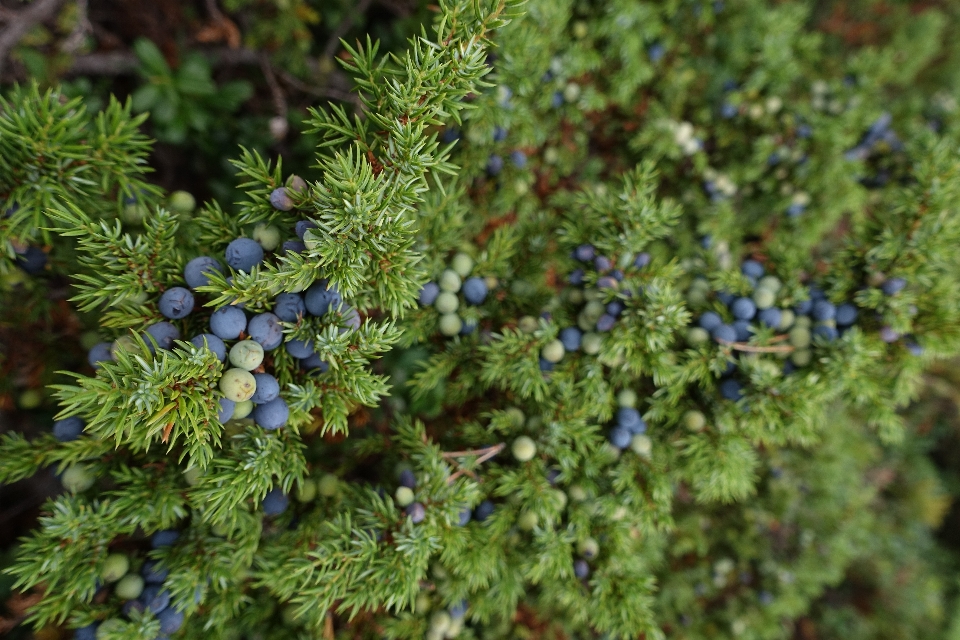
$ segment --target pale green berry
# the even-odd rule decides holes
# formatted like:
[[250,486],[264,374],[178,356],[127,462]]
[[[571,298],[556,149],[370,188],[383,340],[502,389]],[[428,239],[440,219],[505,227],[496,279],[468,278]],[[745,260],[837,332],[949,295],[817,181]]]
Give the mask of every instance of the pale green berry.
[[462,278],[467,277],[471,272],[474,266],[474,260],[467,254],[463,252],[459,252],[452,258],[451,265],[452,269]]
[[710,335],[706,330],[700,327],[694,327],[687,330],[687,341],[691,346],[695,346],[706,343],[710,340]]
[[786,330],[790,328],[794,323],[796,318],[795,314],[792,310],[788,309],[782,309],[781,312],[781,320],[779,328],[781,330]]
[[261,223],[256,226],[252,234],[252,238],[262,246],[266,251],[273,251],[280,245],[281,239],[281,233],[279,229],[272,225],[268,225]]
[[536,444],[529,436],[520,436],[514,440],[511,448],[512,455],[519,461],[524,462],[531,460],[535,456],[537,449]]
[[298,617],[296,613],[296,607],[292,605],[289,605],[282,608],[281,613],[281,619],[283,624],[288,627],[293,627],[298,626]]
[[700,431],[706,426],[706,420],[704,415],[701,411],[691,410],[685,413],[683,417],[683,421],[686,428],[692,431]]
[[809,329],[812,325],[812,319],[808,316],[802,315],[804,316],[797,316],[794,323],[795,327],[801,327]]
[[61,481],[66,490],[72,493],[78,493],[86,490],[93,486],[95,482],[95,476],[86,465],[80,464],[75,464],[66,468],[61,477]]
[[455,271],[451,269],[446,269],[442,274],[439,280],[438,284],[441,290],[447,292],[456,293],[461,289],[462,283],[461,276]]
[[636,434],[631,438],[630,448],[637,454],[644,457],[649,457],[652,447],[652,440],[646,434]]
[[581,348],[585,354],[595,355],[601,350],[603,338],[600,334],[589,332],[583,335],[581,343]]
[[247,401],[236,402],[232,419],[237,420],[241,420],[248,417],[252,412],[254,408],[254,403],[250,400],[245,400]]
[[454,313],[459,308],[459,300],[455,293],[444,291],[439,294],[436,299],[434,305],[437,311],[442,314],[447,314]]
[[584,332],[589,332],[594,328],[596,324],[596,320],[591,318],[586,312],[585,309],[578,314],[577,321],[578,328],[579,328]]
[[521,332],[527,334],[533,333],[535,331],[539,328],[539,322],[535,317],[527,315],[521,317],[518,321],[518,327]]
[[484,282],[487,287],[488,291],[492,291],[499,286],[499,280],[494,276],[484,276]]
[[588,35],[588,26],[586,22],[581,20],[576,20],[573,25],[573,33],[574,37],[578,39],[582,39]]
[[333,474],[326,474],[321,477],[317,484],[319,494],[326,497],[332,497],[337,494],[339,486],[339,480],[337,476]]
[[638,398],[636,392],[630,389],[622,389],[617,396],[617,402],[620,407],[635,408],[637,403]]
[[808,365],[812,359],[812,352],[808,349],[798,349],[791,354],[791,360],[795,366],[802,367]]
[[776,301],[776,293],[770,289],[762,288],[757,288],[753,295],[753,299],[758,309],[765,309],[773,307]]
[[462,319],[455,313],[445,313],[440,317],[439,324],[439,330],[444,336],[451,337],[458,335],[463,327]]
[[125,554],[115,553],[111,553],[105,560],[103,569],[101,573],[101,577],[104,582],[110,583],[118,581],[128,572],[130,565],[129,559]]
[[692,289],[687,292],[686,298],[689,305],[695,307],[699,307],[705,305],[707,302],[707,292],[697,289]]
[[202,472],[199,467],[194,466],[187,469],[182,472],[183,477],[188,486],[196,486],[199,482]]
[[44,397],[43,392],[38,389],[27,389],[18,396],[18,406],[23,409],[35,409],[42,405]]
[[568,495],[563,491],[559,489],[554,489],[554,495],[556,496],[556,500],[558,504],[560,509],[564,509],[568,503]]
[[139,575],[133,573],[123,576],[117,583],[114,590],[115,594],[120,598],[124,600],[132,600],[138,598],[141,594],[144,588],[144,579]]
[[798,349],[803,349],[807,347],[811,344],[811,333],[809,329],[798,325],[789,332],[789,341],[791,345]]
[[184,214],[192,213],[196,207],[196,201],[194,196],[190,192],[179,190],[171,193],[168,199],[168,205],[171,210],[177,213]]
[[518,428],[524,425],[526,418],[522,410],[516,407],[510,407],[505,410],[506,417],[510,420],[510,422],[513,426]]
[[771,291],[775,294],[779,292],[782,286],[781,281],[776,276],[768,275],[763,277],[758,281],[757,288],[767,289]]
[[408,487],[404,486],[399,486],[396,490],[394,496],[396,504],[401,507],[406,507],[414,502],[415,498],[414,491]]
[[583,311],[584,314],[595,322],[598,319],[605,313],[605,305],[599,301],[595,300],[587,303]]
[[543,346],[541,353],[541,357],[548,362],[555,363],[559,362],[565,356],[565,349],[561,341],[557,339],[555,339]]
[[431,601],[430,596],[426,593],[421,592],[417,596],[415,603],[415,611],[422,614],[428,611],[431,607]]
[[219,523],[214,523],[211,527],[211,533],[216,536],[221,537],[227,537],[230,531],[227,527],[226,523]]
[[251,399],[256,390],[256,381],[254,377],[250,372],[243,369],[233,368],[225,371],[219,382],[219,388],[225,397],[236,402],[240,402]]
[[585,297],[583,291],[579,289],[566,289],[566,295],[567,301],[572,304],[577,305],[581,304],[585,301]]
[[233,366],[247,371],[251,371],[257,368],[263,362],[264,352],[262,345],[251,339],[236,342],[229,351],[229,361]]
[[442,610],[436,612],[431,618],[430,623],[430,627],[442,634],[449,628],[452,621],[452,619],[448,612]]
[[581,89],[577,83],[571,82],[564,87],[563,93],[564,99],[568,102],[574,102],[580,97]]
[[518,528],[525,531],[533,530],[538,525],[538,518],[536,513],[529,511],[521,513],[517,521]]
[[595,539],[591,538],[587,538],[578,543],[578,553],[585,558],[589,559],[594,558],[599,554],[599,545]]
[[575,502],[580,503],[586,501],[589,497],[586,491],[582,486],[578,485],[573,485],[569,487],[568,492],[567,492],[570,499]]
[[125,206],[121,213],[120,218],[124,223],[132,225],[140,225],[149,212],[146,206],[140,203],[132,203]]
[[298,483],[295,497],[298,502],[305,503],[312,501],[317,496],[317,486],[315,482],[309,478],[305,478],[302,482]]
[[110,348],[111,355],[115,360],[120,352],[134,352],[138,347],[136,342],[130,335],[126,335],[120,337],[113,342]]

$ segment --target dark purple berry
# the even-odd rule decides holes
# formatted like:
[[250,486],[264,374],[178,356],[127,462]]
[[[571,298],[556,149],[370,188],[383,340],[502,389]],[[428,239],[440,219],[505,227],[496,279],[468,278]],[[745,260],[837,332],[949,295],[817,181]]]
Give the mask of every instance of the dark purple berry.
[[215,271],[222,273],[224,269],[222,264],[217,260],[208,256],[200,256],[189,261],[184,268],[184,279],[188,287],[195,290],[199,287],[209,284],[208,274]]
[[266,373],[255,373],[254,377],[256,381],[256,389],[253,395],[250,399],[254,404],[264,404],[273,400],[279,396],[280,390],[279,382],[273,375]]
[[412,522],[415,524],[422,522],[425,518],[426,514],[424,504],[417,502],[415,502],[406,507],[406,514],[410,517]]
[[257,315],[250,319],[247,328],[247,332],[250,338],[259,343],[265,351],[270,351],[278,347],[283,341],[283,329],[280,323],[280,319],[272,313],[266,312]]
[[218,309],[212,314],[209,322],[210,328],[212,333],[223,340],[235,340],[247,328],[247,321],[246,316],[243,310],[235,306],[225,306]]
[[61,442],[67,442],[75,440],[81,436],[85,423],[81,418],[74,416],[53,422],[53,434],[56,439]]
[[420,306],[426,307],[432,305],[436,300],[439,295],[440,291],[439,285],[434,282],[428,282],[421,288],[418,299]]
[[274,488],[266,494],[262,502],[262,508],[265,515],[270,516],[275,516],[283,513],[288,507],[289,503],[289,499],[280,488]]
[[161,314],[170,319],[180,319],[185,317],[192,312],[194,305],[194,298],[192,293],[187,289],[183,287],[172,287],[164,292],[159,299],[158,307]]
[[270,401],[256,406],[251,414],[255,423],[266,430],[275,430],[281,428],[286,424],[289,417],[289,410],[285,401],[281,397],[277,397]]
[[213,352],[221,362],[226,362],[227,352],[226,346],[221,338],[211,333],[206,333],[195,336],[191,339],[191,343],[198,348],[206,348]]
[[229,243],[225,251],[225,258],[228,265],[238,271],[248,272],[262,261],[264,257],[264,252],[262,246],[252,239],[240,237],[234,240]]

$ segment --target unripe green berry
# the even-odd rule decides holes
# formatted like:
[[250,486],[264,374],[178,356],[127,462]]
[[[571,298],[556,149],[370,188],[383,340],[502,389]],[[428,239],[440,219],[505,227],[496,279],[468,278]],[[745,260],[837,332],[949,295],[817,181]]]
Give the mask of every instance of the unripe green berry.
[[281,234],[279,229],[272,225],[260,224],[256,226],[251,237],[262,246],[266,251],[273,251],[280,245],[281,239]]
[[445,313],[440,317],[439,324],[439,329],[441,334],[448,337],[452,337],[459,334],[463,327],[462,319],[455,313]]
[[802,367],[808,365],[812,359],[812,352],[808,349],[798,349],[791,354],[791,360],[795,366]]
[[588,499],[588,495],[586,491],[582,486],[578,485],[571,485],[568,490],[567,493],[570,499],[575,502],[579,503],[583,502]]
[[317,494],[317,486],[315,482],[309,478],[305,478],[302,482],[298,483],[297,489],[295,495],[297,502],[306,503],[313,501]]
[[794,325],[796,327],[801,327],[809,329],[812,325],[812,319],[808,316],[799,316],[795,318]]
[[494,276],[484,276],[484,282],[487,287],[488,291],[493,291],[499,284],[498,279]]
[[532,316],[527,315],[521,317],[518,321],[518,328],[522,333],[529,334],[534,332],[539,328],[539,324],[536,318]]
[[421,614],[427,612],[431,607],[431,601],[430,596],[426,593],[421,592],[417,596],[414,607],[416,612]]
[[508,417],[512,425],[518,428],[522,427],[526,420],[526,418],[522,410],[516,407],[510,407],[505,410],[506,417]]
[[529,511],[521,513],[517,521],[518,528],[524,531],[529,531],[534,529],[538,523],[538,518],[536,513]]
[[776,303],[776,295],[771,289],[759,288],[754,291],[753,299],[758,309],[765,309],[770,308]]
[[537,449],[536,444],[529,436],[520,436],[514,440],[511,449],[512,454],[518,461],[523,462],[531,460],[536,454]]
[[807,347],[811,344],[811,334],[809,329],[801,326],[795,326],[789,333],[789,341],[791,345],[798,349],[803,349]]
[[590,318],[594,322],[604,314],[606,307],[601,301],[594,301],[588,302],[583,311],[586,317]]
[[82,464],[75,464],[66,468],[61,477],[61,482],[66,490],[72,493],[78,493],[86,490],[92,487],[95,482],[95,477],[88,467]]
[[567,289],[565,294],[568,302],[574,305],[578,305],[583,303],[585,299],[583,291],[579,289]]
[[452,619],[448,612],[442,610],[437,612],[431,617],[430,624],[430,628],[442,634],[449,628],[452,621]]
[[104,582],[110,583],[118,581],[128,572],[130,565],[129,559],[125,554],[115,553],[111,553],[105,560],[103,569],[101,573],[101,577]]
[[240,402],[251,399],[256,390],[256,381],[254,377],[250,372],[243,369],[233,368],[225,371],[219,382],[219,388],[225,397],[236,402]]
[[177,213],[184,214],[192,213],[196,207],[196,202],[195,198],[191,193],[181,190],[170,193],[168,200],[168,205],[171,210]]
[[396,504],[401,507],[406,507],[414,502],[415,498],[414,491],[408,487],[404,486],[399,486],[396,490],[394,496]]
[[631,438],[630,448],[638,455],[645,457],[649,457],[652,449],[652,440],[646,434],[636,434]]
[[630,389],[623,389],[618,393],[617,398],[618,405],[621,407],[631,408],[635,408],[638,400],[636,392]]
[[565,350],[561,341],[557,339],[554,339],[543,347],[540,355],[547,361],[553,363],[559,362],[565,356]]
[[697,289],[692,289],[687,292],[686,298],[689,305],[693,307],[699,307],[705,305],[707,302],[707,294],[705,291]]
[[685,413],[683,417],[683,421],[686,428],[692,431],[700,431],[705,427],[706,423],[705,416],[701,411],[691,410]]
[[462,278],[467,277],[471,272],[474,266],[474,260],[467,254],[459,251],[453,258],[451,262],[451,266],[454,272]]
[[595,539],[591,538],[587,538],[578,543],[578,553],[585,558],[590,559],[595,558],[599,552],[599,545]]
[[144,588],[144,579],[139,575],[133,573],[123,576],[115,586],[114,592],[118,597],[124,600],[132,600],[138,598],[141,594]]
[[199,467],[193,466],[183,471],[182,474],[185,482],[191,487],[197,485],[202,475],[202,471]]
[[691,346],[695,346],[706,343],[710,340],[710,335],[706,330],[700,327],[694,327],[687,330],[687,341]]
[[250,399],[245,401],[237,402],[235,404],[234,413],[232,417],[233,420],[241,420],[248,417],[252,412],[254,408],[254,404]]
[[438,283],[441,290],[446,292],[455,293],[461,289],[462,283],[462,279],[458,273],[451,269],[446,269],[441,276]]
[[792,327],[794,323],[796,318],[795,314],[792,310],[788,309],[782,309],[781,312],[781,320],[779,328],[781,330],[786,330]]
[[760,288],[769,290],[776,294],[780,291],[782,284],[780,280],[776,276],[768,275],[763,277],[758,281],[757,288]]
[[337,476],[333,474],[326,474],[321,477],[317,484],[318,492],[323,496],[328,497],[332,497],[337,494],[339,485],[339,480]]
[[450,314],[455,312],[459,306],[459,300],[456,294],[446,291],[444,291],[437,296],[434,305],[437,311],[442,314]]
[[236,342],[230,349],[228,359],[233,366],[247,371],[251,371],[257,368],[263,362],[264,352],[262,345],[251,339]]
[[554,493],[560,509],[564,509],[568,503],[568,495],[563,491],[559,489],[555,489]]
[[38,389],[27,389],[18,396],[18,407],[28,410],[37,408],[43,404],[44,395],[42,391]]
[[581,343],[581,348],[587,355],[595,355],[601,350],[603,339],[601,335],[589,332],[583,335]]
[[143,220],[149,214],[147,207],[140,203],[132,203],[125,206],[121,213],[120,218],[125,224],[134,225],[142,224]]
[[115,359],[120,352],[130,352],[135,351],[138,347],[136,342],[130,335],[124,335],[115,340],[110,347],[111,356]]

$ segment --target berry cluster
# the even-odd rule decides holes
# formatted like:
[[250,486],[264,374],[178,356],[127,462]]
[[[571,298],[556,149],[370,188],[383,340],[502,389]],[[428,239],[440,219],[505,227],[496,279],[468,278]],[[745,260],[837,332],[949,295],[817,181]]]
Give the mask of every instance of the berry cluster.
[[448,337],[471,334],[476,328],[478,319],[476,314],[465,312],[461,305],[461,298],[457,294],[461,294],[464,304],[471,306],[479,306],[485,301],[489,291],[498,285],[497,278],[491,277],[470,276],[474,266],[474,261],[468,254],[460,252],[454,256],[448,268],[444,270],[437,282],[428,282],[421,289],[418,300],[421,307],[433,306],[440,315],[439,322],[439,332]]

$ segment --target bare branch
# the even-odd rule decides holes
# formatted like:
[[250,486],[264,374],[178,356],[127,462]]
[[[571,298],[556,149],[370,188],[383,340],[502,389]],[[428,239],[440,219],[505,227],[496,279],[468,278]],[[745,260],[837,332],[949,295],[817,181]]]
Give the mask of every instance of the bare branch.
[[26,8],[16,12],[9,12],[7,19],[7,25],[0,34],[0,76],[2,76],[3,68],[10,50],[14,48],[32,27],[53,17],[64,0],[37,0]]

